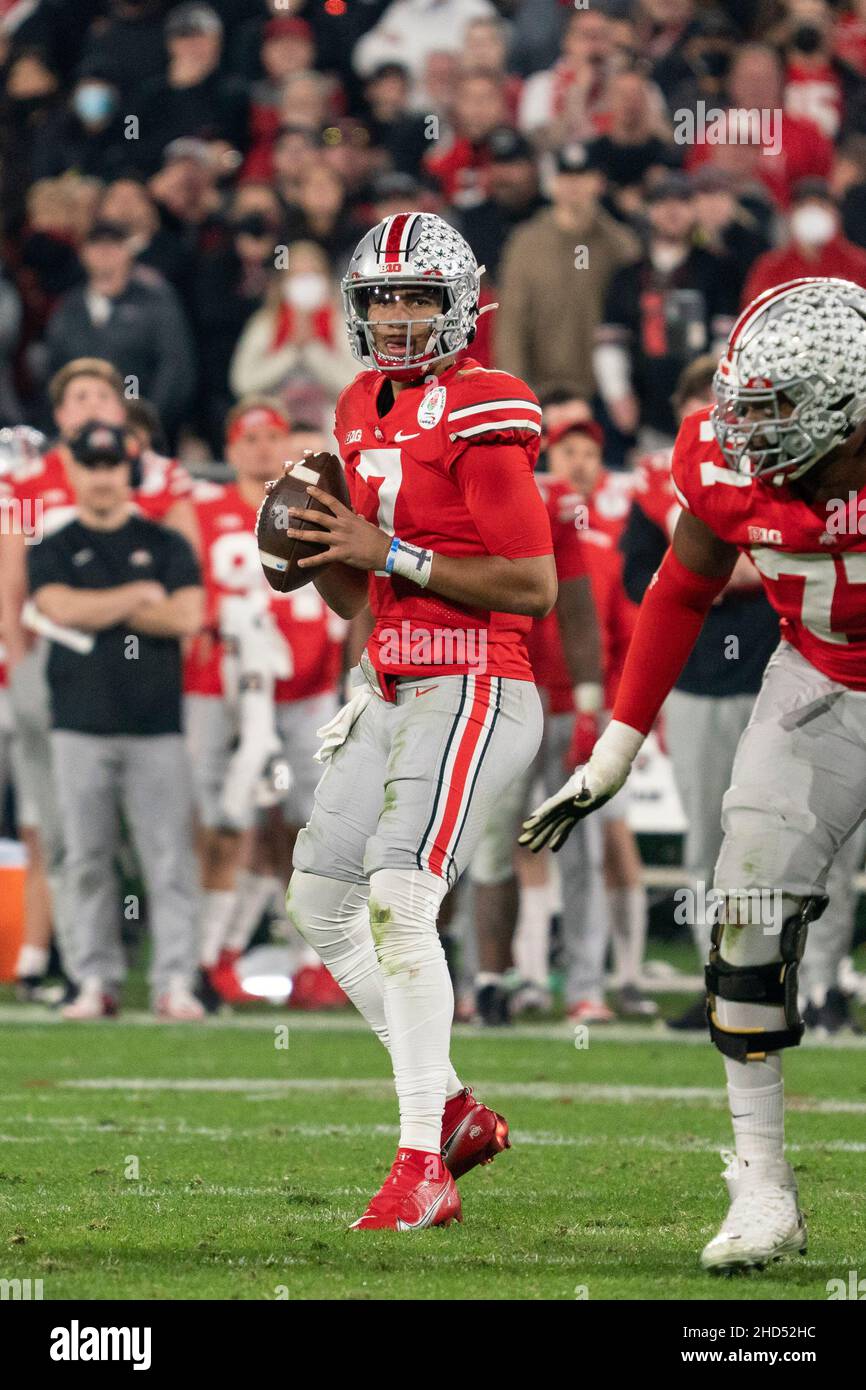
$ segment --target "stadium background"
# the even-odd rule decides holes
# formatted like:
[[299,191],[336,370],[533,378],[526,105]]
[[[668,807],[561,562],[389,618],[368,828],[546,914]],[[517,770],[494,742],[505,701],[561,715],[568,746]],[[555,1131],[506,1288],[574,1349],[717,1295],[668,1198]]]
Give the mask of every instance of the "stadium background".
[[[471,356],[523,375],[545,406],[584,401],[605,432],[605,465],[629,475],[640,456],[669,445],[675,425],[667,398],[682,367],[720,343],[740,306],[765,286],[802,273],[841,274],[866,286],[866,7],[813,0],[705,5],[688,0],[613,0],[581,9],[551,0],[217,0],[173,7],[155,0],[0,0],[0,246],[0,425],[53,429],[47,381],[70,358],[105,357],[158,413],[160,446],[198,478],[225,479],[223,423],[228,408],[247,392],[275,395],[293,419],[329,433],[334,398],[356,369],[346,352],[336,285],[359,235],[376,219],[410,206],[438,212],[460,228],[487,269],[483,302],[500,306],[484,316]],[[541,1027],[516,1029],[503,1048],[469,1036],[463,1045],[477,1071],[505,1087],[523,1085],[530,1152],[557,1154],[550,1200],[567,1208],[568,1161],[596,1125],[601,1136],[589,1159],[602,1167],[618,1141],[665,1149],[653,1086],[605,1132],[605,1087],[672,1065],[662,1041],[634,1046],[627,1028],[595,1052],[579,1124],[558,1131],[545,1112],[542,1075],[560,1100],[574,1099],[573,1061]],[[59,1134],[71,1143],[56,1180],[87,1212],[65,1268],[28,1193],[6,1211],[16,1260],[29,1242],[68,1293],[111,1287],[112,1238],[104,1233],[87,1165],[99,1173],[106,1135],[141,1121],[136,1089],[117,1086],[113,1120],[84,1115],[74,1088],[20,1127],[19,1140]],[[673,925],[670,900],[682,851],[676,805],[641,821],[653,895],[649,952],[663,973],[652,982],[665,1014],[676,1012],[697,974],[689,937]],[[373,1104],[377,1063],[348,1025],[304,1033],[292,1064],[298,1078],[365,1092],[352,1119],[367,1162],[375,1165],[383,1101]],[[270,1106],[278,1089],[260,1056],[207,1054],[166,1031],[170,1043],[119,1041],[118,1075],[165,1077],[251,1077]],[[679,140],[679,112],[756,105],[785,111],[781,158],[751,146]],[[220,1219],[201,1239],[216,1251],[244,1210],[241,1133],[253,1134],[229,1087],[218,1115],[206,1105],[196,1133],[229,1143],[238,1172],[203,1182]],[[802,1062],[804,1145],[823,1162],[829,1136],[821,1109],[855,1094],[856,1051],[822,1070],[819,1051]],[[175,1277],[137,1254],[121,1261],[125,1296],[207,1296],[236,1276],[193,1262]],[[699,1088],[718,1084],[713,1059],[690,1048],[684,1074],[666,1080],[687,1087],[694,1148],[675,1153],[687,1188],[690,1158],[716,1147],[721,1119]],[[169,1188],[202,1184],[190,1105],[167,1106],[142,1135],[171,1135],[162,1175]],[[65,1065],[46,1014],[9,1007],[2,1016],[6,1035],[26,1023],[31,1044],[9,1074],[25,1086]],[[556,1228],[545,1274],[528,1283],[518,1261],[489,1290],[495,1296],[563,1296],[557,1265],[571,1269],[573,1246]],[[628,1216],[628,1169],[622,1183],[624,1237],[612,1236],[608,1293],[659,1297],[626,1271],[639,1248],[637,1211]],[[100,246],[141,311],[131,327],[100,311]],[[300,1110],[276,1116],[254,1194],[266,1199],[286,1134],[311,1122]],[[308,1192],[296,1168],[287,1189],[301,1239],[331,1239],[304,1205],[330,1200]],[[65,1079],[100,1085],[99,1047],[83,1033]],[[649,247],[661,239],[687,247],[688,262],[654,280]],[[816,1272],[770,1284],[768,1297],[814,1297],[823,1280],[820,1254]],[[320,1099],[316,1133],[340,1131],[339,1105]],[[492,1214],[479,1257],[497,1276]],[[855,1133],[833,1131],[854,1173]],[[16,836],[14,794],[5,789],[5,834]],[[525,1262],[539,1252],[537,1227],[523,1232]],[[241,1048],[273,1023],[254,1014]],[[145,1003],[140,975],[134,972],[127,1005]],[[591,1166],[586,1195],[606,1200]],[[247,1297],[277,1281],[259,1271]],[[837,1234],[846,1230],[845,1200],[833,1216]],[[120,1218],[125,1206],[120,1185],[109,1202]],[[22,1183],[43,1182],[22,1159]],[[361,1287],[334,1273],[343,1296]],[[673,1260],[681,1232],[661,1242]],[[388,1294],[387,1270],[372,1295]]]

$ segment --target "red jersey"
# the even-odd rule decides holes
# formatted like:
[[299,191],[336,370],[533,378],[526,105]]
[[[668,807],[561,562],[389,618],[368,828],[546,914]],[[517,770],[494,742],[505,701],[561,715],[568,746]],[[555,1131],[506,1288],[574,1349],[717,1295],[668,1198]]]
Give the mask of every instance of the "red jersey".
[[[190,646],[185,665],[184,686],[186,693],[222,697],[222,645],[213,634],[218,630],[221,599],[262,586],[263,580],[255,535],[256,509],[246,502],[234,485],[197,484],[193,499],[201,534],[202,552],[201,560],[206,609],[205,625],[208,630],[196,637]],[[278,704],[308,698],[335,688],[339,675],[345,623],[330,610],[311,583],[292,593],[281,594],[268,590],[275,622],[290,651],[293,677],[275,682],[274,698]]]
[[[42,533],[52,534],[75,516],[76,509],[74,492],[68,479],[60,450],[55,447],[32,464],[24,464],[8,478],[8,494],[21,506],[24,528],[34,524],[34,518],[39,514]],[[140,485],[133,493],[133,503],[141,514],[154,521],[161,521],[177,501],[191,494],[193,483],[186,469],[176,461],[147,450],[141,456],[142,478]]]
[[[529,387],[506,372],[484,370],[472,359],[462,360],[428,383],[404,387],[382,417],[376,405],[387,378],[373,370],[360,373],[337,401],[335,432],[343,460],[353,509],[373,524],[413,545],[456,557],[499,555],[512,560],[550,554],[553,548],[547,513],[532,475],[539,448],[541,409]],[[376,626],[366,648],[371,662],[384,677],[465,674],[483,670],[489,675],[532,680],[525,644],[532,618],[464,606],[383,571],[369,575],[369,602]]]
[[[755,177],[763,182],[778,204],[785,209],[790,205],[792,187],[801,179],[808,176],[829,177],[834,157],[834,146],[811,120],[801,119],[784,112],[779,120],[773,116],[771,128],[760,132],[767,142],[763,144],[734,144],[725,153],[726,159],[735,158],[738,175]],[[708,161],[716,162],[717,144],[697,140],[689,149],[685,161],[685,169],[690,173]],[[736,132],[738,122],[735,112],[730,124]],[[725,134],[728,130],[728,117],[726,113]]]
[[619,549],[619,541],[628,519],[634,487],[634,475],[602,469],[598,484],[588,499],[580,499],[588,509],[579,533],[583,544],[601,633],[603,671],[606,707],[611,708],[618,685],[637,614],[637,607],[628,599],[623,582],[624,557]]
[[640,509],[664,534],[669,541],[672,537],[676,523],[682,509],[676,495],[671,473],[672,448],[653,452],[644,456],[639,460],[635,470],[633,501]]
[[866,250],[852,243],[840,233],[817,251],[814,257],[808,258],[793,244],[763,253],[754,263],[744,285],[741,301],[744,308],[766,290],[794,279],[812,276],[848,279],[866,289]]
[[782,636],[825,676],[853,689],[866,690],[866,488],[841,500],[846,511],[813,509],[787,486],[752,478],[729,469],[714,437],[707,407],[685,418],[673,450],[673,478],[679,500],[723,540],[748,553],[761,575],[767,598],[780,617]]
[[[551,713],[574,711],[573,684],[566,661],[556,610],[545,617],[534,621],[527,640],[527,649],[536,684],[548,692],[548,707]],[[576,498],[567,483],[548,474],[539,474],[536,480],[546,506],[551,527],[557,579],[560,584],[586,575],[587,567],[576,524],[575,511]]]

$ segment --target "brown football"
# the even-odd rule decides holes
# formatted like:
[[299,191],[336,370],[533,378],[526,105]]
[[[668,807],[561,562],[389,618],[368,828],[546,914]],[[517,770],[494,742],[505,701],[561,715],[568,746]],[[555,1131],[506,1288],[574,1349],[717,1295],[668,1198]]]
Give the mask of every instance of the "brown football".
[[317,523],[292,517],[287,510],[291,507],[320,510],[322,506],[306,491],[309,485],[317,486],[349,507],[351,505],[342,465],[337,456],[328,451],[305,455],[300,461],[288,463],[282,476],[271,485],[257,516],[256,533],[260,558],[265,575],[271,587],[280,592],[291,592],[310,582],[323,567],[316,570],[298,568],[298,560],[320,553],[321,546],[296,540],[292,533],[302,529],[321,529]]

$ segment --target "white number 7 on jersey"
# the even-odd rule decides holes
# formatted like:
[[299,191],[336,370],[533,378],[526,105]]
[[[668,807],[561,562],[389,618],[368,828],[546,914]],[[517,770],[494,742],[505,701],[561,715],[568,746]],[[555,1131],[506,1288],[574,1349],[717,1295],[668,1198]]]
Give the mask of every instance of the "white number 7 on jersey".
[[[357,471],[371,489],[377,492],[378,500],[377,522],[380,527],[390,535],[395,535],[394,515],[396,500],[402,481],[401,449],[396,448],[364,450],[360,452]],[[376,575],[384,575],[386,571],[376,571]]]

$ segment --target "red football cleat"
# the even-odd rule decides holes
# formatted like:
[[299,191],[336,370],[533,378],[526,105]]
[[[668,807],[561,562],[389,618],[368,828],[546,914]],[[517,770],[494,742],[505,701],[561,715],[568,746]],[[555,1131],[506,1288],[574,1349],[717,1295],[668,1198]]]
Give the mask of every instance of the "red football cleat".
[[461,1200],[453,1179],[439,1156],[414,1150],[398,1150],[394,1164],[380,1191],[373,1197],[364,1213],[349,1229],[354,1230],[390,1229],[403,1232],[450,1224],[452,1220],[462,1221]]
[[224,949],[215,965],[205,972],[211,985],[224,1002],[231,1004],[262,1003],[262,999],[245,991],[236,973],[235,966],[242,953],[240,951]]
[[459,1178],[476,1166],[489,1164],[502,1151],[511,1147],[508,1124],[504,1117],[476,1100],[470,1088],[466,1087],[461,1093],[447,1101],[443,1115],[441,1150],[443,1160],[453,1178]]
[[293,977],[289,1007],[297,1009],[309,1010],[332,1009],[345,1007],[350,1001],[324,964],[303,966]]

